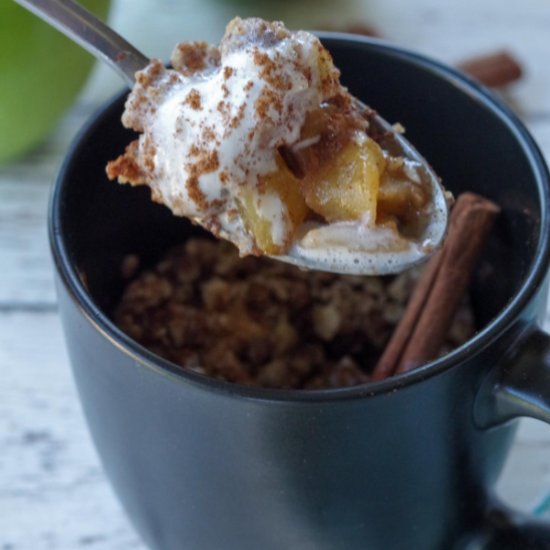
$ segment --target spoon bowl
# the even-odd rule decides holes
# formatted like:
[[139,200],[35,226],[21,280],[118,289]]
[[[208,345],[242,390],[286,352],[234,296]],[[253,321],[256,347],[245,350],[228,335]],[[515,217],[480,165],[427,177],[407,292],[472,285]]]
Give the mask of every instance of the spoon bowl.
[[357,222],[343,222],[325,225],[313,224],[305,225],[286,255],[275,258],[304,268],[358,275],[382,275],[398,273],[426,260],[426,258],[441,246],[447,231],[449,205],[449,197],[440,184],[438,176],[429,164],[403,135],[378,114],[372,111],[357,99],[354,99],[360,110],[370,113],[368,119],[371,130],[382,137],[378,140],[383,149],[395,156],[400,156],[418,166],[418,173],[423,182],[429,185],[432,196],[429,218],[420,236],[413,240],[397,239],[385,229],[361,227]]

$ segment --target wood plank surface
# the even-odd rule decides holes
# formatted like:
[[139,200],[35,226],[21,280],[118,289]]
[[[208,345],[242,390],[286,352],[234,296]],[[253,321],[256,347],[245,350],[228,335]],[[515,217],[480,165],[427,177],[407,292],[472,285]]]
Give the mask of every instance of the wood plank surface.
[[143,547],[129,525],[105,478],[87,432],[66,357],[59,319],[55,312],[12,311],[0,314],[0,450],[0,549],[5,550],[27,550],[92,548],[96,550],[129,550]]

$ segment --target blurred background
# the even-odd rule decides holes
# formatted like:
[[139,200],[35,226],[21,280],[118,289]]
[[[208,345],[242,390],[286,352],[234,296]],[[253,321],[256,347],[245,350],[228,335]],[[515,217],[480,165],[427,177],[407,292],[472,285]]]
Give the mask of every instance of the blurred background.
[[[123,87],[120,79],[106,67],[94,65],[91,57],[10,1],[0,0],[0,524],[0,550],[89,548],[95,550],[144,549],[132,530],[106,482],[86,430],[72,382],[58,319],[46,227],[48,194],[62,159],[80,127],[104,101]],[[147,55],[167,60],[176,41],[200,39],[218,43],[227,22],[236,15],[282,20],[291,28],[345,31],[373,34],[452,65],[504,50],[516,69],[494,62],[476,74],[483,79],[496,69],[498,78],[492,80],[493,92],[510,105],[528,125],[548,161],[550,154],[550,1],[538,0],[338,0],[86,0],[86,4]],[[550,486],[550,428],[534,421],[523,421],[516,444],[499,485],[500,496],[520,509],[548,515]],[[479,71],[479,65],[469,63],[466,68]]]

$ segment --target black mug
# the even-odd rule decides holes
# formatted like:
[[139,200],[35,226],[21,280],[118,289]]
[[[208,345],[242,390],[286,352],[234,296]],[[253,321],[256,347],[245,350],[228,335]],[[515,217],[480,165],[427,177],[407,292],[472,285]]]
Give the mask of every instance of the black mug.
[[548,222],[549,173],[533,140],[515,116],[478,85],[453,70],[403,49],[368,39],[326,33],[322,37],[351,92],[392,121],[402,122],[409,138],[432,164],[452,192],[474,191],[496,201],[503,209],[474,279],[472,299],[480,330],[472,339],[448,355],[407,374],[352,388],[308,391],[249,388],[212,379],[179,368],[135,343],[116,327],[109,316],[123,286],[118,267],[126,253],[136,253],[151,263],[169,246],[201,231],[150,200],[148,190],[106,182],[104,164],[118,155],[133,136],[119,124],[125,95],[117,97],[88,124],[70,151],[51,196],[50,237],[56,267],[60,311],[74,374],[87,420],[107,475],[137,530],[150,547],[161,550],[366,550],[482,548],[507,549],[550,548],[550,529],[504,508],[496,502],[492,492],[512,441],[519,416],[530,416],[550,422],[550,338],[538,328],[545,309],[549,261]]

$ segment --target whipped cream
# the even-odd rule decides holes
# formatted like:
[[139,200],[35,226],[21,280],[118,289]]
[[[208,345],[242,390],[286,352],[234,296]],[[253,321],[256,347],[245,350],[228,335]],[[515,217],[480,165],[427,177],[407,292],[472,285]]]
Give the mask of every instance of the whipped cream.
[[166,69],[157,59],[136,75],[136,84],[127,101],[122,124],[142,133],[126,151],[126,162],[134,163],[130,175],[117,173],[119,180],[135,184],[146,183],[151,187],[153,199],[166,205],[177,215],[189,217],[215,234],[233,241],[244,255],[256,251],[254,236],[248,232],[239,213],[239,206],[246,199],[252,202],[260,217],[270,222],[271,240],[276,245],[287,246],[292,227],[287,207],[278,194],[262,187],[260,176],[276,171],[276,156],[279,146],[297,143],[307,113],[317,108],[325,100],[344,90],[339,83],[339,72],[334,67],[328,53],[314,35],[303,31],[289,32],[280,22],[269,23],[259,19],[237,19],[230,23],[218,49],[201,42],[178,44],[172,56],[173,69]]

